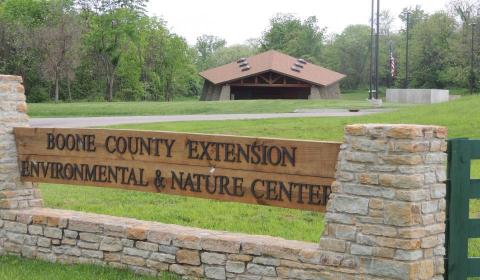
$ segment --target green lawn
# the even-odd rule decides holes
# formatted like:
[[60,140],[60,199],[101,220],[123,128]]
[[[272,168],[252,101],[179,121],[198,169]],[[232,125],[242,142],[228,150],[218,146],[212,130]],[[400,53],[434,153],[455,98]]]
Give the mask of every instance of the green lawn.
[[[29,104],[28,113],[30,117],[67,117],[96,116],[161,115],[202,114],[220,114],[243,113],[265,113],[292,112],[297,109],[336,108],[369,108],[372,106],[366,101],[367,95],[367,90],[342,94],[342,98],[337,100],[255,100],[233,101],[216,101],[202,102],[189,100],[185,101],[167,102],[95,102],[73,103],[35,103]],[[388,107],[402,107],[405,105],[391,104]]]
[[181,279],[178,277],[166,275],[156,278],[136,275],[129,271],[91,265],[72,265],[54,264],[36,260],[27,260],[12,256],[0,256],[0,280],[28,280],[32,279],[39,280],[58,280],[62,279],[75,280],[116,280],[120,279],[125,280],[151,280],[155,279],[170,280]]
[[225,230],[237,232],[284,237],[284,238],[318,242],[323,229],[323,213],[316,213],[312,212],[263,206],[241,204],[186,197],[102,188],[45,184],[41,184],[41,191],[47,207],[68,209],[106,214],[110,215],[130,217],[144,220],[159,221],[165,223],[176,224],[210,229]]

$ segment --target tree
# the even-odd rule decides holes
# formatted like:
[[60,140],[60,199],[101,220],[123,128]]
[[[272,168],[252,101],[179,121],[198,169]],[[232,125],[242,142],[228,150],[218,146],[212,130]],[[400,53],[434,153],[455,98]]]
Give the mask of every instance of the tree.
[[476,0],[451,0],[448,5],[450,10],[452,14],[459,18],[463,26],[464,27],[472,23],[474,18],[479,16],[478,11],[479,13],[480,7],[480,1]]
[[119,9],[126,9],[140,13],[145,15],[145,10],[148,0],[100,0],[102,1],[94,0],[76,0],[76,6],[80,8],[81,10],[98,14],[108,13],[108,12]]
[[0,67],[6,73],[19,75],[23,77],[24,85],[26,90],[27,100],[30,102],[44,101],[48,100],[48,84],[42,79],[41,72],[41,55],[35,44],[35,30],[39,27],[43,25],[48,17],[49,7],[49,2],[46,0],[7,0],[0,3],[0,34],[1,38],[0,51]]
[[368,81],[369,43],[370,45],[370,27],[365,25],[351,25],[346,27],[342,33],[334,37],[331,43],[327,44],[325,48],[324,60],[327,66],[331,68],[347,75],[347,78],[342,82],[343,88],[354,89],[365,86]]
[[410,28],[414,28],[417,24],[423,22],[428,16],[426,12],[421,8],[422,7],[418,5],[414,7],[416,8],[404,8],[399,17],[404,24],[403,26],[406,26],[407,22],[407,14],[409,14],[409,26]]
[[183,85],[187,84],[193,73],[197,73],[195,67],[190,63],[190,59],[192,59],[190,49],[184,39],[174,34],[172,34],[166,44],[165,67],[163,74],[165,75],[164,86],[164,101],[172,101],[176,92],[180,90],[185,92],[185,89],[179,88]]
[[[69,85],[74,75],[73,70],[76,66],[78,62],[78,50],[80,35],[81,32],[78,24],[75,19],[75,14],[70,3],[61,0],[50,2],[50,14],[47,22],[36,30],[35,35],[37,45],[42,54],[42,65],[41,69],[44,77],[54,84],[54,98],[55,102],[59,102],[60,81],[64,76],[67,80]],[[69,99],[71,99],[70,86],[68,86],[69,94]]]
[[170,33],[161,19],[150,17],[145,14],[145,0],[6,0],[0,2],[0,71],[4,73],[20,74],[24,77],[28,101],[37,102],[49,100],[49,92],[53,93],[54,99],[58,101],[63,99],[76,100],[157,100],[162,97],[166,100],[171,100],[177,95],[194,95],[198,93],[200,82],[195,65],[197,55],[194,49],[189,47],[183,38]]
[[220,66],[229,63],[236,61],[243,57],[248,57],[258,53],[258,49],[247,45],[243,45],[239,44],[240,45],[235,45],[228,47],[223,47],[215,51],[210,57],[207,61],[208,68]]
[[114,85],[116,77],[116,72],[122,56],[131,45],[129,42],[135,42],[135,37],[138,36],[135,24],[139,18],[139,14],[132,10],[120,8],[112,10],[93,18],[91,30],[87,36],[86,45],[91,48],[92,53],[98,58],[102,66],[107,85],[105,99],[108,101],[113,101],[114,93]]
[[261,46],[262,50],[268,50],[272,49],[282,51],[290,55],[306,59],[318,63],[320,62],[321,53],[323,44],[325,29],[318,26],[318,22],[315,16],[310,17],[303,21],[291,14],[279,14],[270,20],[270,26],[263,34],[261,41]]
[[455,33],[456,27],[454,19],[444,12],[439,12],[427,17],[421,24],[417,24],[413,29],[412,44],[412,86],[418,87],[435,88],[443,88],[451,83],[450,79],[446,73],[450,67],[455,66],[451,55],[452,51],[451,44],[451,39]]
[[[453,43],[457,45],[454,47],[457,63],[457,71],[462,73],[462,76],[469,76],[468,80],[461,84],[460,86],[465,86],[465,83],[468,83],[468,86],[473,89],[476,88],[477,70],[475,66],[475,59],[478,55],[478,50],[472,50],[472,45],[478,45],[480,41],[478,37],[472,38],[470,34],[478,32],[474,32],[480,25],[480,0],[450,0],[449,7],[450,13],[458,20],[461,26],[461,39]],[[472,62],[472,51],[474,56],[474,57]]]
[[156,18],[151,18],[147,26],[148,30],[146,34],[144,47],[143,50],[144,64],[142,78],[145,85],[145,95],[144,99],[149,100],[159,100],[164,91],[163,84],[163,75],[165,64],[166,48],[167,42],[169,39],[169,33],[163,20]]
[[390,36],[393,23],[394,23],[395,19],[392,15],[389,10],[382,10],[380,14],[380,34],[384,36]]
[[208,62],[211,58],[214,53],[219,49],[225,47],[226,43],[224,39],[214,36],[210,35],[203,35],[198,37],[196,42],[195,47],[198,53],[198,57],[197,68],[201,71],[213,67]]

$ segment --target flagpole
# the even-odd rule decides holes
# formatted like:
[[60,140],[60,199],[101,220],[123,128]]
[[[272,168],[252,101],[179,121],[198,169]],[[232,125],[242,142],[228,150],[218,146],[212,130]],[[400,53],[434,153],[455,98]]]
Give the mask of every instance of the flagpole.
[[377,19],[376,26],[377,24],[376,37],[376,56],[375,75],[375,99],[378,99],[379,83],[379,47],[380,19],[380,0],[377,0]]
[[392,87],[391,86],[393,82],[393,56],[392,41],[390,41],[389,44],[389,69],[388,82],[388,87]]
[[370,55],[370,63],[369,82],[369,100],[371,100],[373,96],[372,97],[373,83],[373,69],[374,45],[373,47],[374,42],[373,37],[374,39],[374,0],[372,0],[371,11],[371,28]]
[[407,11],[406,33],[406,57],[405,76],[405,88],[408,89],[409,85],[409,80],[408,82],[409,76],[409,27],[410,15],[410,11]]
[[474,40],[475,38],[474,33],[476,24],[472,22],[471,27],[471,61],[470,80],[470,94],[473,94],[475,86],[476,79],[474,69],[474,58],[475,60],[474,53]]

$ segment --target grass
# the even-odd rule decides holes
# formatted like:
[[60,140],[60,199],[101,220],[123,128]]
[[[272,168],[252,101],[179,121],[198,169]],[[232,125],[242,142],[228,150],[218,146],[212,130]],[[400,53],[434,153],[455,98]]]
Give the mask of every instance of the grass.
[[[341,99],[335,100],[256,100],[234,101],[214,101],[202,102],[189,100],[187,101],[165,102],[92,102],[70,103],[35,103],[29,104],[28,113],[30,117],[38,118],[41,117],[69,117],[102,116],[161,115],[204,114],[222,114],[245,113],[269,113],[292,112],[297,109],[340,108],[369,108],[372,106],[365,100],[367,96],[367,91],[356,91],[343,94]],[[400,107],[403,105],[388,105],[392,107]]]
[[56,185],[52,184],[42,184],[41,189],[43,197],[47,207],[59,208],[129,217],[139,219],[211,229],[284,237],[284,238],[318,242],[320,235],[323,230],[323,214],[306,211],[215,201],[195,198],[174,196],[170,195],[145,193],[141,192],[89,187]]
[[115,280],[119,279],[128,280],[151,280],[155,279],[170,280],[179,279],[181,278],[165,274],[157,278],[137,275],[129,271],[105,267],[101,267],[93,265],[76,265],[54,264],[37,260],[27,260],[12,256],[0,256],[0,280],[26,280],[30,279],[41,280],[55,280],[59,279],[78,280],[92,279],[93,280]]

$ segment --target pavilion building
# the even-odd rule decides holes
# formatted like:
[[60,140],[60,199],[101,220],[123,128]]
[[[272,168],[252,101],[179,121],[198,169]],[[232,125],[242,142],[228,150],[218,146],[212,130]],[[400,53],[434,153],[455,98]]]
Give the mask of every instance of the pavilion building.
[[347,76],[311,63],[302,59],[298,59],[274,50],[270,50],[247,58],[242,58],[237,61],[199,73],[205,80],[201,97],[201,101],[224,100],[269,99],[332,99],[340,97],[340,81]]

